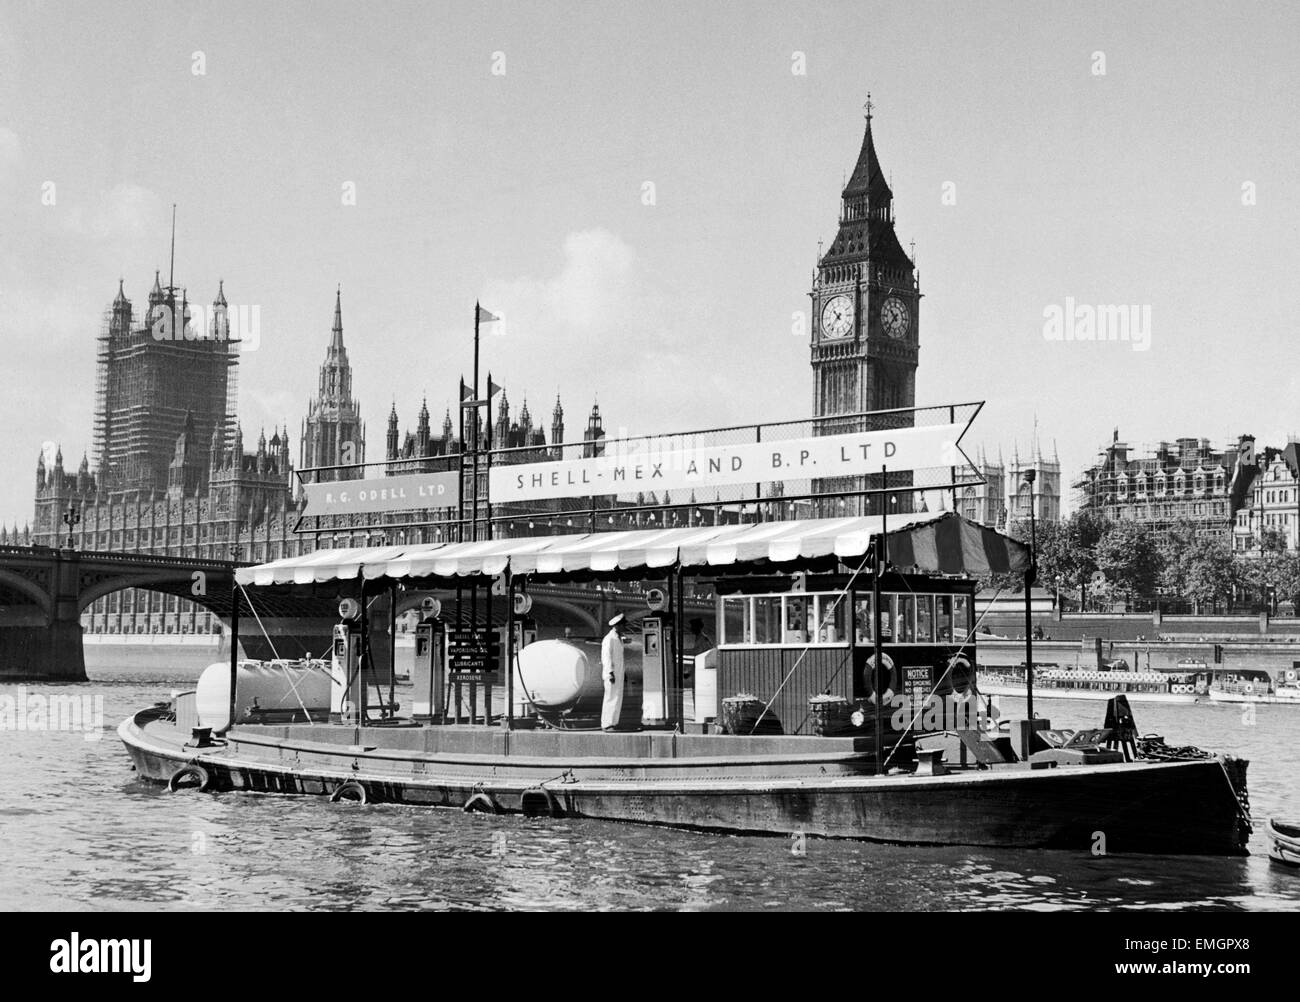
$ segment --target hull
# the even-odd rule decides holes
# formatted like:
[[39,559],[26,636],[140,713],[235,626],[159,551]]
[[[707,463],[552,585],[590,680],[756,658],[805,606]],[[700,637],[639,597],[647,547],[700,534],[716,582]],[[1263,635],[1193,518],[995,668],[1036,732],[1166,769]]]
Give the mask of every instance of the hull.
[[1260,693],[1248,693],[1228,692],[1211,688],[1208,692],[1210,700],[1217,703],[1252,703],[1300,706],[1300,693],[1293,695],[1289,693],[1278,694]]
[[908,844],[1006,846],[1114,853],[1132,852],[1243,855],[1251,827],[1238,795],[1244,792],[1245,763],[1218,759],[1034,769],[1018,764],[937,776],[875,775],[861,739],[504,731],[484,728],[364,728],[360,731],[325,725],[236,727],[223,747],[187,748],[182,733],[149,709],[122,723],[119,733],[142,779],[166,783],[183,765],[201,765],[211,789],[322,796],[360,787],[367,801],[579,817],[738,833],[810,835]]
[[[1124,695],[1130,703],[1155,703],[1191,705],[1199,701],[1196,693],[1125,692],[1034,686],[1034,700],[1054,699],[1087,700],[1105,702],[1117,695]],[[1021,685],[1002,684],[981,679],[978,684],[981,695],[994,695],[1026,698],[1026,687]]]

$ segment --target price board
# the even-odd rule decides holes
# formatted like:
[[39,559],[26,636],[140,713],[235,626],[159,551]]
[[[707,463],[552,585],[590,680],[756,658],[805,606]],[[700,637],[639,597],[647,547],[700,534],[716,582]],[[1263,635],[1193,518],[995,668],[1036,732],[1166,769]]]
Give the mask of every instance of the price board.
[[448,661],[450,674],[453,678],[480,677],[495,673],[500,660],[500,640],[496,630],[453,629],[448,632]]

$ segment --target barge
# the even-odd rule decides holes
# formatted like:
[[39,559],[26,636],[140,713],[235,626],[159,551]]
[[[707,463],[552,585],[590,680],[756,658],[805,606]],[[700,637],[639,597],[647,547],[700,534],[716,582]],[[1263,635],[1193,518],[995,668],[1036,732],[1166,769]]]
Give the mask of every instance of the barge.
[[[953,513],[898,515],[888,531],[864,517],[340,549],[240,569],[234,598],[256,607],[258,591],[332,593],[340,602],[328,658],[250,665],[232,648],[231,665],[210,667],[197,690],[135,713],[118,730],[140,779],[216,792],[233,790],[645,823],[711,831],[815,835],[909,844],[1015,846],[1113,852],[1244,854],[1251,827],[1243,761],[1224,755],[1172,761],[1142,758],[1125,701],[1113,701],[1105,728],[1074,733],[1054,731],[1046,719],[1000,720],[979,693],[973,580],[990,573],[1031,572],[1027,546]],[[541,659],[529,660],[529,584],[610,580],[643,582],[647,609],[640,615],[640,706],[625,707],[619,732],[529,705]],[[409,594],[424,595],[424,620],[417,629],[411,707],[368,695],[367,614],[385,596],[391,617]],[[716,594],[715,644],[688,664],[681,647],[685,579]],[[497,592],[483,621],[439,597],[471,584]],[[249,697],[250,678],[276,675],[286,680],[266,698]],[[462,717],[461,687],[483,696],[482,719]],[[300,679],[327,674],[329,695],[307,699]],[[492,672],[498,643],[511,670]]]

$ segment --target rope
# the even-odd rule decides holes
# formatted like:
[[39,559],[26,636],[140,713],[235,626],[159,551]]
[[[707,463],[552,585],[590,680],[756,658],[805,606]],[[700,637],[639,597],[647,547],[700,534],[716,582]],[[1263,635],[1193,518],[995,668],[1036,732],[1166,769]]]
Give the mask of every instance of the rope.
[[[953,656],[949,660],[948,666],[936,682],[935,687],[942,683],[951,671],[957,658],[961,657],[977,631],[979,626],[992,607],[1003,589],[1000,585],[992,601],[986,604],[985,609]],[[916,711],[882,765],[882,770],[886,768],[901,744],[902,740],[912,729],[924,711],[924,705]],[[978,696],[978,686],[976,681],[975,691]]]
[[[811,649],[811,646],[805,646],[795,663],[787,673],[762,711],[755,720],[749,733],[753,734],[764,717],[769,711],[785,685],[789,681]],[[854,582],[865,566],[870,554],[864,554],[862,561],[859,566],[853,573],[830,607],[830,613],[833,613],[851,589]],[[829,616],[820,625],[825,625],[830,621]]]
[[[256,621],[273,653],[276,661],[281,661],[273,641],[266,630],[254,605],[242,583],[239,587]],[[284,673],[293,694],[303,712],[305,721],[310,722],[311,716],[298,690],[297,685],[289,671],[286,663],[284,667]]]

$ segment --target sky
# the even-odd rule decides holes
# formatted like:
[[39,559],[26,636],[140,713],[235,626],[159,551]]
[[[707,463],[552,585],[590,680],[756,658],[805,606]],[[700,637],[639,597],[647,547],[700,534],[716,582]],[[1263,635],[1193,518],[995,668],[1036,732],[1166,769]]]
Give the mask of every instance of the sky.
[[[864,101],[872,94],[876,148],[892,182],[899,240],[914,245],[922,283],[917,405],[986,400],[964,445],[1026,452],[1036,427],[1044,451],[1057,448],[1067,483],[1114,433],[1133,444],[1194,435],[1221,445],[1247,431],[1268,445],[1300,430],[1294,338],[1300,211],[1297,179],[1300,10],[1289,4],[793,3],[738,2],[644,3],[0,3],[0,523],[30,520],[37,454],[57,442],[72,469],[91,444],[95,337],[120,280],[140,311],[157,268],[167,276],[171,204],[177,207],[176,283],[207,304],[223,279],[230,303],[258,307],[260,335],[240,363],[240,412],[246,443],[284,423],[296,441],[328,342],[336,286],[342,289],[344,333],[373,458],[381,454],[390,405],[410,429],[425,395],[437,426],[471,360],[473,302],[506,316],[483,341],[483,369],[546,424],[559,391],[572,439],[597,398],[610,432],[661,432],[808,417],[813,401],[808,339],[795,333],[821,242],[834,237],[841,187],[861,145]],[[1052,311],[1116,305],[1150,309],[1147,344],[1048,339]]]

